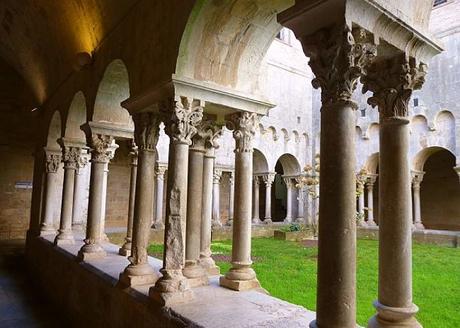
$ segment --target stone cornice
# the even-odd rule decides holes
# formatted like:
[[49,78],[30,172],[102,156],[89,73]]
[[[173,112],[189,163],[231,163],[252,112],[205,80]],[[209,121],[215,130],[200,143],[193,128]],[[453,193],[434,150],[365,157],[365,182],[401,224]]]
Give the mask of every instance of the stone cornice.
[[82,125],[81,128],[85,133],[87,137],[92,133],[105,135],[109,135],[119,139],[133,139],[134,131],[133,127],[123,126],[118,125],[111,123],[103,123],[90,121]]

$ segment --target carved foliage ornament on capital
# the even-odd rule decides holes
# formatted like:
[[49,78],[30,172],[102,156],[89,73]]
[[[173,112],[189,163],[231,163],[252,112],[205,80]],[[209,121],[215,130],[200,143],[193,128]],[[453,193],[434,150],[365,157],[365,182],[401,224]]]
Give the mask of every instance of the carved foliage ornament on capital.
[[270,185],[270,187],[273,183],[275,179],[275,173],[268,173],[270,174],[266,174],[262,175],[262,179],[266,186]]
[[215,148],[213,149],[218,149],[220,145],[219,146],[218,139],[222,136],[223,132],[223,126],[218,124],[215,122],[211,120],[204,120],[200,126],[199,129],[198,134],[200,134],[200,137],[204,140],[204,144],[206,149]]
[[244,112],[232,114],[229,118],[227,122],[227,127],[231,130],[233,130],[233,136],[235,140],[236,144],[235,151],[236,153],[251,152],[253,151],[252,141],[253,141],[258,125],[259,117],[256,113]]
[[173,142],[180,143],[184,143],[190,145],[192,144],[192,138],[197,132],[197,128],[202,120],[204,103],[203,101],[187,97],[181,97],[180,100],[175,101],[168,105],[169,108],[163,107],[161,111],[165,112],[167,118],[165,120],[165,131],[172,140]]
[[109,148],[113,145],[114,137],[110,135],[91,133],[90,143],[92,156],[91,161],[94,162],[106,163],[110,161],[114,156],[114,152]]
[[421,88],[424,82],[427,69],[426,65],[422,63],[417,63],[414,58],[408,58],[403,54],[397,56],[376,62],[368,68],[366,75],[361,78],[363,85],[363,93],[369,91],[373,92],[373,96],[368,99],[368,103],[373,107],[378,107],[382,119],[407,117],[409,115],[408,110],[408,104],[413,91]]
[[376,56],[377,52],[377,48],[375,44],[373,35],[361,28],[357,28],[352,30],[346,25],[342,25],[323,29],[309,36],[302,38],[302,43],[305,53],[310,59],[309,64],[315,76],[311,83],[315,89],[321,88],[321,96],[323,106],[334,105],[332,104],[343,103],[349,105],[356,109],[356,105],[351,99],[353,92],[356,87],[358,79],[364,74],[368,66]]
[[77,169],[78,164],[81,160],[81,155],[82,149],[79,147],[64,146],[63,151],[63,160],[65,168]]
[[145,150],[154,151],[156,148],[159,139],[159,135],[161,119],[159,115],[151,112],[144,112],[133,115],[133,120],[135,125],[135,129],[134,134],[135,143],[139,150]]
[[46,161],[45,165],[46,173],[56,173],[58,169],[61,162],[61,154],[60,154],[56,152],[50,152],[46,151]]

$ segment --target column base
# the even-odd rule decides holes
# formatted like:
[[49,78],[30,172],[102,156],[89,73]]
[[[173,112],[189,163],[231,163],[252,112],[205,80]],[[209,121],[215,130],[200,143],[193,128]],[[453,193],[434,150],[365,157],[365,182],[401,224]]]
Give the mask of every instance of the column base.
[[368,328],[422,328],[422,325],[416,320],[415,315],[418,311],[418,307],[414,304],[410,307],[404,308],[389,307],[382,304],[375,300],[374,306],[377,310],[377,314],[370,319],[368,323]]
[[271,224],[274,222],[270,219],[272,218],[266,218],[263,222],[263,223],[269,225],[267,224]]
[[283,222],[286,223],[292,223],[292,218],[288,217],[286,217]]
[[242,291],[256,289],[260,289],[261,287],[260,283],[259,282],[256,278],[249,280],[231,280],[225,277],[226,276],[221,276],[219,282],[220,282],[220,286],[237,291]]
[[161,222],[156,222],[152,224],[151,228],[155,230],[163,230],[164,228],[164,224]]
[[57,233],[56,229],[53,228],[55,227],[47,226],[42,226],[40,229],[39,236],[44,236],[55,235]]
[[217,265],[216,267],[214,260],[210,257],[202,256],[198,261],[199,265],[204,268],[208,276],[215,276],[220,275],[220,269]]
[[105,250],[98,244],[85,244],[79,251],[77,257],[78,260],[83,261],[93,260],[105,258],[106,254]]
[[59,234],[55,239],[54,241],[54,245],[57,246],[70,245],[74,245],[75,243],[75,241],[72,235],[72,237],[63,237],[59,238]]
[[227,224],[226,222],[226,226],[232,226],[233,224],[233,219],[228,219]]
[[168,270],[162,269],[161,272],[163,275],[156,283],[156,284],[149,289],[149,296],[155,301],[159,303],[164,306],[170,306],[174,304],[183,303],[191,300],[194,298],[193,293],[189,287],[188,281],[182,274],[182,270]]
[[413,225],[413,226],[415,230],[423,230],[425,229],[424,225],[420,222],[418,222]]
[[124,271],[125,272],[120,273],[119,279],[119,283],[124,286],[130,287],[144,285],[154,284],[159,278],[157,274],[151,266],[147,263],[143,264],[134,265],[130,264]]
[[121,247],[119,250],[119,255],[127,257],[131,256],[131,249],[126,249],[128,248]]
[[369,225],[363,220],[362,220],[358,222],[357,225],[359,227],[366,227]]
[[377,225],[375,221],[368,221],[366,222],[368,227],[376,227]]
[[189,287],[194,288],[192,287],[196,287],[203,286],[209,284],[208,278],[205,270],[202,266],[198,265],[197,261],[186,261],[185,266],[183,270],[183,274],[187,279]]
[[222,223],[220,221],[214,220],[213,220],[211,225],[212,227],[212,229],[220,228],[222,227]]
[[260,224],[263,222],[258,218],[253,218],[252,220],[252,224]]

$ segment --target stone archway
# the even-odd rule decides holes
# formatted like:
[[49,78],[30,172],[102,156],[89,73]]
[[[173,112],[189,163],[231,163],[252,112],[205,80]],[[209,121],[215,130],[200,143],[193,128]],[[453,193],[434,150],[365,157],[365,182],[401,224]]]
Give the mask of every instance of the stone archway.
[[297,218],[298,210],[298,192],[295,187],[296,183],[294,178],[298,176],[301,172],[301,168],[299,162],[294,155],[286,153],[279,157],[275,165],[275,170],[276,174],[274,184],[273,193],[273,205],[274,221],[281,221],[290,222]]
[[[365,202],[367,210],[366,219],[368,222],[373,220],[377,225],[379,221],[378,209],[379,203],[379,153],[377,152],[370,155],[367,160],[364,167],[368,174],[368,178],[366,179],[365,194],[366,202]],[[369,211],[372,211],[371,217],[369,212]]]
[[423,179],[420,184],[420,203],[421,219],[424,227],[428,229],[451,230],[460,230],[460,186],[457,173],[452,169],[455,165],[455,157],[449,150],[439,147],[430,147],[430,149],[423,150],[417,156],[419,160],[417,163],[421,172],[425,172],[423,175]]

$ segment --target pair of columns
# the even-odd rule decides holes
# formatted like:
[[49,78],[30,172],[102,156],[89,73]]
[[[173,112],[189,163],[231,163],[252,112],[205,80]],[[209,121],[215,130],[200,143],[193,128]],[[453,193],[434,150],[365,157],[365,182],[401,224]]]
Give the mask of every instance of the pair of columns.
[[414,316],[418,308],[412,303],[411,239],[411,228],[410,175],[407,155],[409,135],[408,126],[408,103],[413,89],[421,87],[425,71],[423,65],[416,64],[415,60],[402,53],[380,58],[376,57],[376,48],[373,37],[363,29],[345,25],[326,28],[301,38],[303,49],[310,58],[309,64],[315,76],[312,82],[315,88],[321,88],[321,164],[320,203],[317,306],[317,317],[310,327],[356,327],[356,209],[355,142],[354,137],[356,104],[351,98],[360,77],[364,85],[363,91],[371,91],[374,95],[367,101],[374,106],[378,106],[380,114],[380,183],[379,282],[378,300],[374,304],[378,312],[369,322],[369,327],[393,327],[397,326],[420,327]]
[[[220,215],[220,186],[221,178],[223,173],[221,169],[217,168],[214,168],[213,180],[212,201],[212,226],[218,228],[222,226]],[[234,172],[230,170],[229,179],[229,195],[228,214],[228,218],[227,225],[231,226],[233,221],[234,201]]]
[[253,196],[253,211],[252,209],[253,216],[252,223],[257,224],[262,223],[260,219],[260,210],[259,212],[260,204],[260,185],[262,181],[265,186],[265,204],[264,223],[267,224],[272,223],[272,212],[271,214],[272,207],[271,203],[272,195],[272,186],[276,173],[268,173],[260,175],[254,175]]

